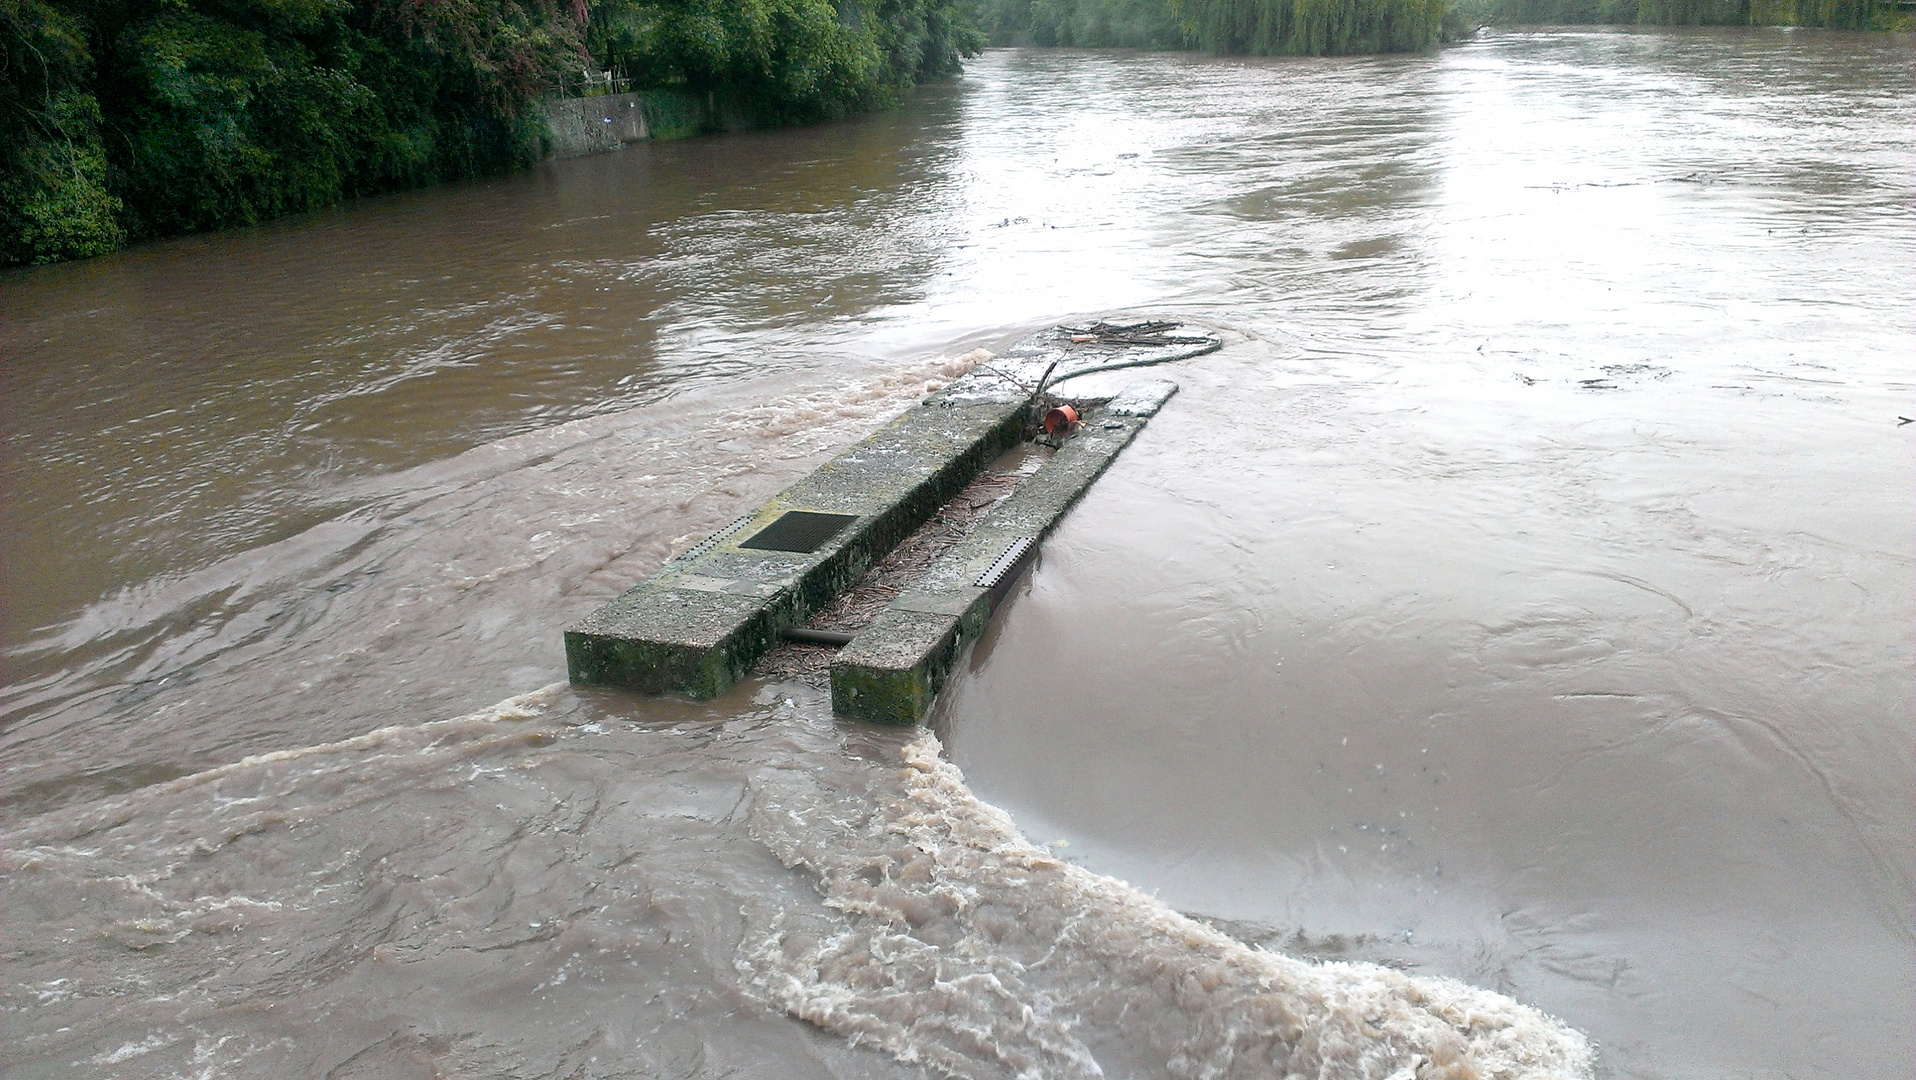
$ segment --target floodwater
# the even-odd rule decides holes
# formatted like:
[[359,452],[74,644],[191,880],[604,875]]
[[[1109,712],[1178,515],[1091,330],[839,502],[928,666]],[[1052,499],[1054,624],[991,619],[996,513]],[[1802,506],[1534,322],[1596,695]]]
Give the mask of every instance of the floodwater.
[[[1913,670],[1916,410],[1916,55],[1906,37],[1775,31],[1497,33],[1431,55],[1303,61],[1000,50],[894,112],[839,125],[664,144],[0,278],[6,459],[0,1067],[8,1077],[356,1077],[1456,1076],[1577,1074],[1586,1034],[1602,1077],[1906,1077],[1916,1056]],[[1056,321],[1125,308],[1214,324],[1228,346],[1169,372],[1184,389],[1066,519],[921,735],[841,724],[805,685],[750,683],[709,704],[565,688],[560,629],[962,370],[959,357]]]

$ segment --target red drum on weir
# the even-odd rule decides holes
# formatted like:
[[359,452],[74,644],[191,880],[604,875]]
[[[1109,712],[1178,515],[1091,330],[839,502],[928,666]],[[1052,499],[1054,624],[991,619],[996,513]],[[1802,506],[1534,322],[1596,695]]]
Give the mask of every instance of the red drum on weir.
[[1056,436],[1065,432],[1079,421],[1079,414],[1073,406],[1066,404],[1051,408],[1046,414],[1043,421],[1043,430],[1047,435]]

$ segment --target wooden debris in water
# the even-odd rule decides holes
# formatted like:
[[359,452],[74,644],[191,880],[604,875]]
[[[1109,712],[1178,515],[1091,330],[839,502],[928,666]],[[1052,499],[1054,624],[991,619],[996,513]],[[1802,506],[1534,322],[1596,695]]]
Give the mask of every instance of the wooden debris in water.
[[1101,321],[1083,327],[1061,326],[1057,331],[1073,344],[1112,348],[1160,347],[1210,342],[1210,337],[1179,336],[1170,333],[1185,325],[1177,322],[1157,320],[1134,323],[1112,323]]

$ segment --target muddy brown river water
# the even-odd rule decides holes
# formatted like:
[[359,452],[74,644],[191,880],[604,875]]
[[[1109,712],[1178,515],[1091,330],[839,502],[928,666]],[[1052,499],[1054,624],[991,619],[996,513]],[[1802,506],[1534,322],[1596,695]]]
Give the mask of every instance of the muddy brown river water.
[[[1573,1076],[1581,1031],[1603,1077],[1907,1077],[1916,1057],[1916,778],[1911,695],[1916,619],[1916,385],[1916,52],[1906,37],[1775,31],[1497,33],[1426,56],[1303,60],[996,50],[894,112],[831,126],[656,145],[68,265],[0,273],[0,398],[6,414],[0,1070],[10,1077],[1111,1077],[1278,1075],[1280,1062],[1337,1077],[1466,1075],[1432,1016],[1508,1035],[1495,1051]],[[961,357],[1056,321],[1120,309],[1188,317],[1221,329],[1227,347],[1170,371],[1184,389],[1066,520],[920,735],[845,725],[803,684],[754,681],[709,704],[566,688],[558,630],[961,371]]]

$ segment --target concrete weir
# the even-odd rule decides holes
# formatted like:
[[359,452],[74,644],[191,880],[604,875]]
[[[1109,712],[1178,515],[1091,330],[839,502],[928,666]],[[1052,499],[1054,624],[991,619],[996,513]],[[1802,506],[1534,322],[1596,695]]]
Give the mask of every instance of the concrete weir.
[[831,666],[831,693],[835,713],[881,723],[912,724],[924,718],[966,646],[983,632],[997,603],[1007,594],[1045,534],[1178,388],[1172,381],[1158,380],[1128,390],[1101,408],[1092,408],[1057,453],[989,514],[969,536],[934,564],[917,586],[902,594],[846,645]]
[[[572,681],[709,699],[733,685],[790,630],[849,587],[1000,455],[1024,438],[1047,371],[1053,386],[1082,374],[1179,359],[1218,348],[1212,335],[1166,333],[1167,323],[1097,324],[1090,328],[1062,327],[1032,336],[931,397],[565,631],[568,672]],[[1082,417],[1052,456],[844,646],[829,671],[835,712],[885,724],[922,720],[966,645],[983,631],[995,607],[1058,519],[1178,387],[1165,379],[1137,381],[1108,399],[1077,399]]]
[[[664,568],[565,633],[569,677],[575,682],[615,685],[655,693],[676,692],[699,698],[715,697],[743,677],[754,660],[778,641],[782,633],[852,583],[999,454],[1019,440],[1028,412],[1024,400],[955,401],[946,391],[911,410],[714,537],[668,563]],[[852,519],[808,552],[746,545],[791,513],[844,516]]]

